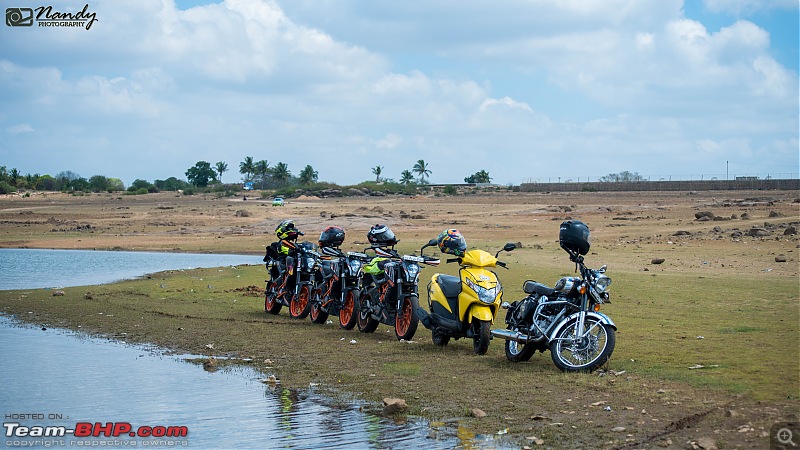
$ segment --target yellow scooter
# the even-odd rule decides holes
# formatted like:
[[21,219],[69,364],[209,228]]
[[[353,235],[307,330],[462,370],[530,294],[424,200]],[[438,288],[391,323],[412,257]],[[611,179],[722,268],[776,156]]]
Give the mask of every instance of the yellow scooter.
[[[505,263],[497,260],[500,250],[493,256],[486,251],[477,249],[466,251],[466,243],[458,230],[447,230],[421,248],[421,253],[426,247],[438,246],[442,252],[456,255],[457,258],[446,259],[448,263],[455,262],[460,265],[459,276],[435,273],[427,287],[429,312],[421,308],[417,310],[421,323],[432,332],[432,340],[435,346],[446,346],[451,339],[472,338],[474,353],[483,355],[487,352],[491,337],[490,328],[501,303],[502,287],[496,274],[490,268],[497,266],[506,267]],[[512,251],[517,247],[514,243],[507,243],[501,251]]]

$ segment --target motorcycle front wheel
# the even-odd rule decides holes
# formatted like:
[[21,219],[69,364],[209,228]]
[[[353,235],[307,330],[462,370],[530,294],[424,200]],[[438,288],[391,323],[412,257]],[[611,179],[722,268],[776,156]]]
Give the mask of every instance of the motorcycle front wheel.
[[265,294],[265,312],[269,314],[278,315],[283,305],[278,301],[277,296],[277,282],[273,281],[269,281],[266,287]]
[[358,303],[358,298],[359,290],[352,289],[347,291],[344,298],[344,302],[339,312],[339,322],[341,329],[350,330],[355,327],[359,312]]
[[319,289],[315,289],[312,293],[312,299],[310,308],[310,312],[309,316],[312,322],[316,324],[325,324],[329,316],[328,312],[323,310],[322,305],[323,300],[322,297],[322,291]]
[[357,318],[357,322],[358,330],[363,333],[371,333],[375,331],[379,325],[379,321],[372,318],[370,308],[368,307],[370,300],[369,294],[362,293],[360,297]]
[[492,322],[479,320],[476,319],[473,323],[474,331],[475,335],[473,339],[473,348],[475,354],[482,355],[487,353],[491,337],[490,328]]
[[297,295],[293,296],[290,302],[289,308],[290,316],[297,319],[303,319],[308,316],[310,309],[310,289],[308,285],[302,285]]
[[572,321],[561,329],[554,338],[550,345],[551,356],[554,363],[560,370],[567,372],[591,372],[605,364],[610,357],[615,347],[615,331],[613,327],[603,324],[597,318],[587,317],[584,322],[584,336],[574,336],[578,321]]
[[404,297],[396,314],[395,323],[395,333],[398,340],[404,340],[408,341],[412,339],[417,329],[419,321],[416,311],[419,306],[417,297],[412,295]]
[[509,361],[514,362],[524,362],[530,360],[537,348],[532,344],[524,344],[511,340],[507,340],[505,344],[505,353]]

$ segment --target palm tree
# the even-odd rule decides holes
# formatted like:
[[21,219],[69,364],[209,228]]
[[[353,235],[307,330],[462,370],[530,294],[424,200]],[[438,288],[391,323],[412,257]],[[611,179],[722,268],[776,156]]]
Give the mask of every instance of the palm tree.
[[318,172],[314,170],[311,165],[307,165],[299,174],[299,179],[301,184],[306,185],[317,181],[318,177]]
[[254,157],[248,156],[240,164],[240,173],[245,175],[245,181],[252,181],[252,176],[255,172],[255,166],[253,158]]
[[269,162],[266,160],[260,160],[254,164],[254,172],[260,177],[261,181],[261,188],[263,191],[265,181],[269,172]]
[[291,173],[288,168],[287,164],[280,162],[275,166],[273,167],[272,171],[272,176],[274,180],[278,183],[282,185],[286,183],[291,177]]
[[382,172],[383,168],[383,167],[379,165],[373,168],[372,167],[372,172],[375,176],[376,174],[376,182],[380,182],[380,176]]
[[418,174],[422,183],[425,183],[425,178],[431,174],[432,172],[428,169],[428,165],[420,158],[414,166],[412,170],[414,173]]
[[222,174],[228,170],[228,167],[227,163],[221,161],[216,163],[215,167],[217,172],[219,176],[219,182],[222,183]]
[[406,186],[411,183],[414,179],[412,172],[408,170],[403,170],[401,174],[400,182]]

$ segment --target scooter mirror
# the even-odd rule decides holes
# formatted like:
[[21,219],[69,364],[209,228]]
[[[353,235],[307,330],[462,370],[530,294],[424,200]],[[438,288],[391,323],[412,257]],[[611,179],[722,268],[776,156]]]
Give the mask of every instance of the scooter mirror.
[[517,248],[515,243],[507,243],[503,248],[504,251],[509,252]]

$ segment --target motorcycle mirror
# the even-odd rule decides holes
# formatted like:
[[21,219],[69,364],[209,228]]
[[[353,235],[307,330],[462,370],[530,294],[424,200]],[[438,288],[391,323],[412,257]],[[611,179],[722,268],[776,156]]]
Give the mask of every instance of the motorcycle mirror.
[[437,239],[432,239],[425,245],[428,246],[436,246],[438,243]]
[[598,272],[603,273],[605,273],[607,268],[607,265],[603,264],[598,270]]

